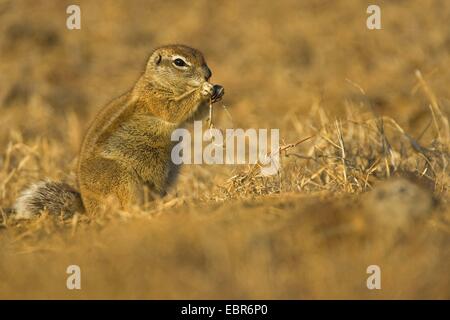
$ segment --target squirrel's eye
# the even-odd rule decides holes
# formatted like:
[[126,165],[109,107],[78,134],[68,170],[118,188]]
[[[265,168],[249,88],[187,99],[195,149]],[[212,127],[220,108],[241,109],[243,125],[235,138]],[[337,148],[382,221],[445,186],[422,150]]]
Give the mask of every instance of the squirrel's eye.
[[186,62],[183,60],[179,58],[178,58],[174,60],[173,59],[173,63],[177,66],[182,67],[187,66]]

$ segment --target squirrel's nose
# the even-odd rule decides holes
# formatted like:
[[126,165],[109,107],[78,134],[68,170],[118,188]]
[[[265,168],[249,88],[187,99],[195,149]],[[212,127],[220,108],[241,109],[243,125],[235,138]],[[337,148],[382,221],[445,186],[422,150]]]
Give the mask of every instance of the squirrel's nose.
[[207,81],[211,78],[212,74],[211,70],[206,66],[204,68],[205,76],[205,80]]

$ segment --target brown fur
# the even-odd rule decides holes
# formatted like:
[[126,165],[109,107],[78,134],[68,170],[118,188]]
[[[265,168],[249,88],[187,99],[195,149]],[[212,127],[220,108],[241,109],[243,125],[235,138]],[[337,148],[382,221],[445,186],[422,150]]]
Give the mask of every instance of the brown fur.
[[[115,198],[124,209],[141,199],[143,186],[147,186],[157,194],[163,195],[177,176],[177,167],[172,163],[170,156],[173,143],[170,138],[172,131],[181,126],[196,113],[206,110],[211,100],[216,101],[221,99],[223,91],[216,95],[215,88],[208,82],[211,73],[202,54],[197,50],[181,45],[171,45],[157,48],[150,56],[145,71],[131,90],[110,103],[101,110],[89,127],[80,151],[77,176],[82,200],[87,213],[93,214],[99,210],[106,199]],[[190,65],[186,70],[175,66],[173,61],[178,55]]]

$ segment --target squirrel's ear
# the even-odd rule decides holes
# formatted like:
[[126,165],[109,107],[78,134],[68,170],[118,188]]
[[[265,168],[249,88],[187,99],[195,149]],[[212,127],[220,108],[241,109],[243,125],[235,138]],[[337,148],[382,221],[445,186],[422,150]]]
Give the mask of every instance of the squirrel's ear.
[[155,65],[159,65],[159,62],[160,64],[162,58],[160,54],[159,53],[155,53],[152,57],[152,61]]
[[156,52],[154,52],[150,57],[148,60],[147,65],[147,67],[153,67],[159,65],[162,59],[162,57],[160,53]]

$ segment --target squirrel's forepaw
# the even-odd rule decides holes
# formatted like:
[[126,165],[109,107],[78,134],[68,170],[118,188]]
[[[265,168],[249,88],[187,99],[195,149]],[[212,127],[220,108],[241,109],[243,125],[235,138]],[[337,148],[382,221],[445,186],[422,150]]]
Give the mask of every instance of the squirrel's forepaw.
[[214,86],[208,82],[205,82],[202,84],[201,93],[204,97],[208,97],[208,98],[212,97],[212,96],[214,92]]
[[221,100],[221,99],[224,94],[224,88],[220,85],[213,85],[208,82],[204,82],[202,85],[201,92],[202,95],[207,98],[210,98],[213,103]]

